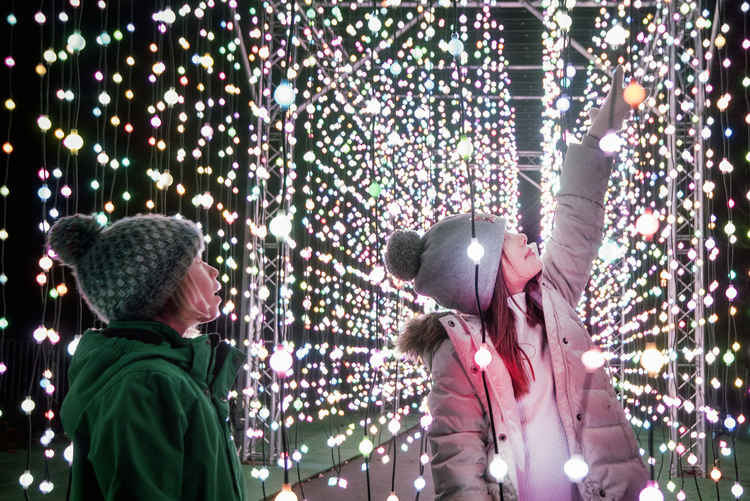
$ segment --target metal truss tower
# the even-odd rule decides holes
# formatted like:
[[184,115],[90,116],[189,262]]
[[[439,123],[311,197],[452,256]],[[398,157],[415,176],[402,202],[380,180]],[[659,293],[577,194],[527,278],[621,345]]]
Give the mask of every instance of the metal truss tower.
[[663,57],[669,61],[668,83],[665,83],[669,111],[666,138],[667,151],[662,152],[667,158],[669,201],[667,220],[669,225],[668,246],[668,352],[670,357],[667,369],[668,394],[672,400],[669,407],[670,439],[675,443],[681,443],[687,448],[682,455],[673,451],[672,472],[676,476],[680,470],[705,477],[706,467],[705,432],[704,291],[704,243],[705,227],[703,197],[704,153],[704,87],[708,72],[702,44],[700,3],[692,4],[690,11],[678,10],[676,3],[665,3],[663,17],[667,25],[667,42],[661,48]]
[[[267,461],[278,457],[281,452],[281,417],[279,385],[284,384],[269,366],[269,355],[279,343],[286,339],[286,313],[289,299],[284,282],[289,270],[290,250],[285,241],[277,239],[270,234],[269,225],[275,216],[289,213],[291,199],[289,183],[284,183],[285,169],[294,170],[294,141],[286,143],[287,162],[285,167],[284,150],[289,121],[293,127],[294,121],[274,99],[274,90],[281,80],[287,78],[287,66],[296,67],[297,51],[293,42],[290,55],[286,46],[289,35],[288,3],[275,0],[265,0],[258,7],[256,21],[252,27],[243,24],[238,32],[243,60],[250,85],[251,111],[254,115],[249,128],[249,158],[243,248],[242,293],[240,314],[247,352],[246,379],[240,396],[244,413],[242,446],[240,454],[243,461]],[[248,35],[256,47],[251,52],[256,66],[251,69],[248,60],[248,52],[244,39]],[[235,19],[241,20],[235,11]]]

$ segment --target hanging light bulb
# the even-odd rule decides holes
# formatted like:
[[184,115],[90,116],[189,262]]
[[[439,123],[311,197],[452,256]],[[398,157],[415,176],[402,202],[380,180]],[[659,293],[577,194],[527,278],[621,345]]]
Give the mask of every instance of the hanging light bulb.
[[287,214],[280,212],[272,219],[269,225],[269,229],[271,233],[275,237],[280,240],[285,240],[290,234],[292,229],[292,225],[291,220]]
[[281,490],[274,499],[274,501],[297,501],[297,496],[292,490],[290,484],[284,483]]
[[25,470],[19,478],[19,482],[23,489],[28,489],[28,488],[33,482],[34,477],[33,476],[29,470]]
[[464,48],[463,42],[459,39],[457,35],[454,35],[448,45],[449,52],[456,58],[460,57],[463,52]]
[[569,110],[570,106],[570,100],[568,96],[563,94],[557,100],[555,105],[557,110],[561,112],[566,112]]
[[711,479],[715,482],[717,482],[722,478],[722,474],[720,470],[715,466],[711,469],[710,475]]
[[484,247],[479,243],[477,238],[472,238],[471,242],[467,249],[467,254],[470,259],[475,263],[479,263],[482,258],[484,254]]
[[63,145],[70,150],[71,153],[75,155],[83,146],[84,142],[82,137],[78,134],[76,129],[73,129],[70,134],[67,135],[63,141]]
[[379,32],[382,27],[382,23],[378,17],[374,12],[370,17],[368,21],[368,28],[371,32],[375,33]]
[[625,89],[623,94],[623,98],[631,107],[636,108],[645,100],[646,96],[646,90],[639,83],[635,81],[631,81]]
[[475,363],[483,370],[489,365],[492,359],[492,355],[488,349],[486,343],[483,343],[480,347],[475,354],[474,359]]
[[414,486],[417,491],[421,491],[425,488],[426,483],[425,479],[420,475],[420,476],[416,478],[414,482]]
[[284,80],[275,88],[274,94],[274,99],[280,107],[287,108],[293,104],[295,97],[295,92],[293,88],[288,81]]
[[731,490],[732,495],[736,498],[737,498],[741,497],[744,491],[743,487],[737,482],[735,482],[732,487]]
[[282,345],[278,345],[271,356],[269,362],[271,367],[276,373],[281,375],[286,374],[292,366],[293,362],[293,357]]
[[629,32],[620,24],[616,24],[611,28],[610,28],[605,37],[604,41],[611,46],[616,47],[622,45],[626,43]]
[[457,152],[462,158],[467,159],[472,155],[473,151],[473,145],[470,139],[466,136],[462,136],[457,145]]
[[508,466],[507,462],[498,455],[495,455],[491,461],[489,465],[488,470],[491,476],[498,482],[503,482],[508,472]]
[[608,153],[613,153],[619,151],[622,144],[621,138],[613,131],[609,131],[600,139],[599,143],[599,147],[603,152]]
[[564,464],[564,472],[571,482],[578,482],[585,478],[589,471],[589,467],[582,456],[574,453]]
[[646,347],[643,352],[640,359],[640,363],[643,368],[647,370],[648,373],[653,375],[658,373],[665,361],[661,351],[657,348],[655,343],[647,343]]
[[400,421],[396,419],[392,419],[389,423],[388,425],[388,429],[389,431],[392,435],[396,435],[399,431],[401,427]]
[[363,456],[368,457],[374,448],[374,444],[372,442],[368,437],[363,438],[358,447],[359,451]]
[[596,348],[592,348],[582,354],[581,358],[584,365],[588,371],[593,371],[603,366],[605,362],[605,356],[600,350]]
[[399,501],[399,499],[395,492],[391,492],[386,501]]
[[649,210],[646,210],[636,221],[635,228],[637,232],[646,237],[650,237],[658,231],[659,225],[659,220],[656,214]]
[[650,481],[646,487],[642,489],[639,495],[639,501],[663,501],[664,499],[663,493],[661,491],[658,486],[654,481]]

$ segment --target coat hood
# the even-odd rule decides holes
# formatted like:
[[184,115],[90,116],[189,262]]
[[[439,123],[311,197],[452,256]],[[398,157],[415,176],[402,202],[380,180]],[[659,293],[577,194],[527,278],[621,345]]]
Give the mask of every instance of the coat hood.
[[448,335],[441,323],[440,318],[455,313],[451,311],[440,311],[419,316],[408,321],[404,329],[399,336],[397,342],[397,348],[408,357],[412,359],[421,359],[428,371],[431,371],[432,361],[432,356],[442,342],[448,339]]
[[138,361],[156,358],[161,358],[182,368],[197,380],[210,384],[212,392],[225,396],[234,380],[237,371],[243,359],[242,353],[225,343],[219,343],[214,351],[207,335],[191,339],[182,338],[173,328],[159,322],[147,321],[111,322],[106,330],[91,329],[85,332],[78,344],[68,372],[70,387],[59,413],[65,430],[71,437],[75,433],[90,402],[114,380],[118,372]]

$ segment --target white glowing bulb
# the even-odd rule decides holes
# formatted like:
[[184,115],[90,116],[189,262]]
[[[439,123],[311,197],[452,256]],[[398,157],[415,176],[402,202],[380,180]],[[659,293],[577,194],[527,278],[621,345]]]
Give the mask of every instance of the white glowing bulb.
[[364,456],[369,456],[375,446],[369,438],[365,437],[359,444],[358,448],[360,453]]
[[477,238],[472,238],[471,242],[467,249],[467,254],[470,259],[475,263],[479,263],[483,256],[485,251],[483,246],[479,242]]
[[475,354],[474,359],[475,363],[483,370],[489,365],[492,359],[492,355],[488,349],[486,343],[483,343],[480,347]]
[[49,130],[51,128],[52,124],[50,118],[46,115],[40,115],[37,120],[37,124],[40,129],[45,132]]
[[68,135],[67,135],[63,141],[63,145],[70,150],[74,154],[78,152],[83,146],[84,142],[82,137],[78,134],[76,130],[74,130]]
[[581,455],[575,454],[564,463],[564,472],[571,482],[578,482],[585,478],[589,471],[589,466]]
[[639,501],[663,501],[664,497],[661,491],[658,486],[655,482],[651,481],[644,489],[642,489],[639,495]]
[[457,145],[457,152],[461,157],[466,158],[470,157],[473,152],[473,145],[471,141],[467,136],[462,136]]
[[456,36],[454,36],[449,43],[448,47],[450,54],[457,58],[462,54],[464,49],[464,45],[462,41]]
[[664,357],[661,352],[654,343],[648,343],[641,356],[640,363],[642,367],[652,374],[658,373],[664,363]]
[[386,501],[399,501],[399,499],[397,495],[393,492],[391,492]]
[[566,13],[562,11],[558,11],[556,17],[556,21],[558,25],[562,30],[567,31],[571,28],[572,24],[572,18]]
[[83,36],[79,32],[75,32],[68,37],[67,44],[71,52],[80,52],[85,48],[86,42]]
[[28,488],[33,482],[33,476],[28,469],[19,477],[19,482],[23,489],[28,489]]
[[378,17],[376,15],[372,14],[369,19],[368,22],[368,29],[372,32],[377,33],[375,32],[379,32],[382,27],[382,23]]
[[431,424],[433,420],[432,416],[429,414],[424,414],[420,419],[420,426],[423,428],[428,428]]
[[425,479],[421,476],[419,476],[414,482],[414,486],[417,491],[421,491],[425,488],[426,483]]
[[396,435],[399,431],[401,427],[400,423],[397,419],[393,419],[389,422],[388,426],[388,430],[392,435]]
[[658,231],[659,224],[659,220],[657,215],[652,212],[648,211],[642,214],[636,221],[635,229],[639,233],[644,236],[650,237]]
[[292,367],[293,361],[292,354],[286,350],[283,346],[278,346],[270,358],[269,362],[272,369],[279,374],[284,374]]
[[604,41],[608,44],[614,47],[620,46],[626,43],[629,32],[620,24],[616,24],[608,31],[605,37]]
[[284,213],[278,213],[271,221],[269,225],[269,229],[272,235],[281,240],[286,239],[290,234],[292,230],[292,223],[290,218]]
[[605,362],[605,356],[600,350],[596,348],[592,348],[582,354],[581,358],[583,363],[587,370],[593,371],[603,366]]
[[735,498],[740,498],[744,491],[741,485],[737,482],[735,482],[731,488],[731,492]]
[[179,102],[179,95],[176,90],[172,87],[167,90],[164,95],[164,100],[170,108]]
[[294,102],[295,98],[295,92],[293,88],[288,81],[282,81],[276,88],[274,92],[274,99],[279,106],[283,108],[288,108]]
[[734,286],[730,284],[728,288],[726,289],[725,294],[727,298],[731,301],[735,299],[737,295],[737,290]]
[[621,138],[614,132],[610,131],[601,138],[599,142],[599,147],[603,152],[608,153],[613,153],[619,151],[622,144]]
[[384,363],[386,354],[381,350],[376,350],[371,353],[370,360],[370,364],[373,368],[377,368],[381,367]]
[[32,413],[35,408],[35,403],[30,397],[26,397],[22,402],[21,404],[21,408],[24,413],[28,415]]
[[562,95],[557,99],[556,104],[556,109],[561,112],[565,112],[569,110],[570,106],[570,100],[566,95]]
[[686,497],[686,495],[683,490],[680,490],[676,495],[676,499],[679,501],[685,501]]
[[370,281],[377,284],[381,282],[385,277],[385,270],[383,266],[377,265],[371,271],[369,275]]
[[508,463],[501,458],[502,457],[495,455],[491,461],[488,468],[490,475],[498,482],[503,482],[508,472]]
[[381,109],[381,105],[379,101],[375,98],[370,98],[366,104],[365,113],[373,114],[374,115],[380,113]]
[[291,485],[284,483],[281,490],[274,499],[274,501],[297,501],[298,498],[291,488]]
[[54,488],[54,484],[50,481],[48,480],[44,480],[39,484],[39,489],[42,493],[43,494],[47,494],[51,492]]

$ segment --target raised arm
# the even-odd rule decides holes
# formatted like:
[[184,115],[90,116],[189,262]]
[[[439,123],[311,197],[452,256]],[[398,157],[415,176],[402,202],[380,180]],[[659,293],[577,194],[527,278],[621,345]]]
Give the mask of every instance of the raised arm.
[[488,491],[488,484],[484,477],[487,465],[486,448],[487,424],[481,404],[450,340],[445,340],[433,355],[432,370],[433,384],[428,403],[433,419],[428,435],[433,455],[431,465],[436,497],[436,501],[446,500],[457,501],[490,501],[491,497]]
[[611,164],[598,146],[598,140],[608,132],[619,130],[630,108],[623,98],[623,69],[618,66],[614,73],[613,84],[601,110],[594,110],[592,125],[582,144],[573,144],[569,146],[562,171],[552,234],[545,244],[545,251],[542,257],[544,276],[573,308],[577,305],[590,274],[592,262],[601,243],[604,217],[604,199],[611,170]]

